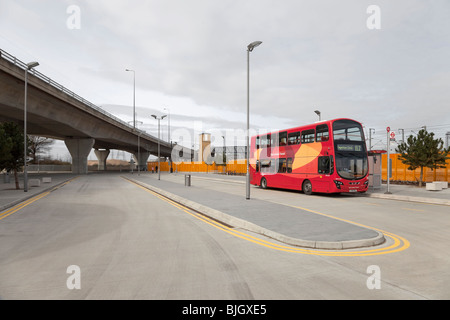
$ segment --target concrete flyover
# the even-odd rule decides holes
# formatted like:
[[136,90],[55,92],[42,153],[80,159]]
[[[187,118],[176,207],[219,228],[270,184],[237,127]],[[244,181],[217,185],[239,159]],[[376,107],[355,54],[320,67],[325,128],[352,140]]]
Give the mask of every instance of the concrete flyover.
[[[158,155],[158,138],[136,129],[132,126],[96,106],[37,71],[33,69],[29,71],[28,80],[27,109],[27,134],[48,137],[64,141],[72,157],[72,170],[74,174],[87,174],[87,158],[92,148],[96,148],[96,154],[99,160],[99,168],[105,168],[105,161],[111,149],[123,150],[134,154],[139,166],[144,168],[150,154]],[[26,64],[8,53],[0,49],[0,122],[11,121],[23,125],[24,119],[24,93]],[[160,140],[160,157],[170,157],[172,149],[170,143]],[[183,151],[190,153],[190,149],[183,149]]]

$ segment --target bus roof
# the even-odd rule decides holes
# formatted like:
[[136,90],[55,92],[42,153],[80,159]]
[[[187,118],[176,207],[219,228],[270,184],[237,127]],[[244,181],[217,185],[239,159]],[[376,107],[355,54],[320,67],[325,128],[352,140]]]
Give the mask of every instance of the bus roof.
[[337,119],[327,120],[323,120],[319,121],[309,124],[296,127],[294,127],[286,129],[277,130],[263,133],[252,136],[252,138],[255,137],[263,135],[279,133],[279,132],[290,131],[303,130],[308,129],[312,127],[314,127],[320,124],[330,124],[338,120],[348,120],[353,121],[361,125],[362,124],[358,121],[353,119],[347,118],[335,118]]

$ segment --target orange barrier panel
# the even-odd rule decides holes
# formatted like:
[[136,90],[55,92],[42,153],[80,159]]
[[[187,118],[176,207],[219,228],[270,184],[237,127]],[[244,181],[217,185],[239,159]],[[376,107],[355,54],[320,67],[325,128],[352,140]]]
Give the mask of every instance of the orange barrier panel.
[[[203,162],[184,162],[176,164],[172,162],[172,168],[173,172],[211,172],[220,173],[241,174],[246,174],[246,160],[239,160],[237,161],[229,161],[226,166],[213,164],[209,165]],[[147,169],[150,173],[152,170],[155,172],[159,162],[147,162]],[[169,172],[170,166],[168,162],[160,162],[160,172]]]
[[[420,168],[413,170],[408,170],[408,165],[403,164],[399,158],[399,154],[390,154],[390,159],[392,159],[392,176],[391,180],[404,181],[419,181],[420,177]],[[450,160],[447,160],[445,168],[440,168],[433,170],[428,168],[424,168],[423,175],[423,182],[442,181],[446,181],[450,182],[450,177],[449,173],[450,169]],[[382,154],[382,179],[386,181],[387,173],[387,154]]]

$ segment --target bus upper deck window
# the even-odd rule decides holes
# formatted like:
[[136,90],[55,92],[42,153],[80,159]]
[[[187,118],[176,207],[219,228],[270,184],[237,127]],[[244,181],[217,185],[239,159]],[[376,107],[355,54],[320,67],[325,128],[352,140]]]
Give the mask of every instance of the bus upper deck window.
[[301,142],[304,143],[310,143],[314,142],[315,136],[315,130],[313,129],[309,129],[311,130],[306,130],[302,131],[301,138]]
[[325,124],[321,125],[318,125],[316,128],[316,142],[327,141],[329,140],[329,130],[327,125]]
[[288,145],[295,145],[300,144],[300,132],[293,132],[288,134]]
[[283,132],[280,132],[279,135],[279,146],[283,146],[287,145],[287,131]]

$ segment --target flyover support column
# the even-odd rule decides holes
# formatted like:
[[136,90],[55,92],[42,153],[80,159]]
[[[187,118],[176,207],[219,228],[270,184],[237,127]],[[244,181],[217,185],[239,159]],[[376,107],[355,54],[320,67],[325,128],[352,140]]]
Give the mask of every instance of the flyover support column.
[[95,142],[94,138],[86,138],[82,139],[74,138],[65,139],[65,143],[72,157],[72,174],[87,174],[88,172],[87,158]]
[[139,170],[142,171],[146,171],[147,169],[147,161],[150,155],[150,153],[146,151],[142,152],[142,150],[139,154],[139,156],[137,152],[134,153],[134,157],[137,165],[139,166]]
[[106,171],[106,160],[110,153],[110,151],[109,149],[103,150],[95,149],[95,151],[94,151],[97,157],[98,161],[98,170],[101,171]]

